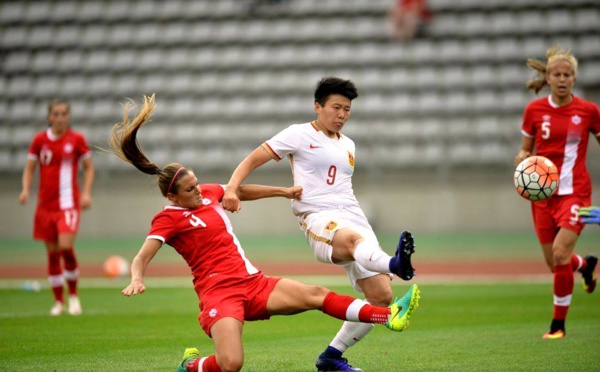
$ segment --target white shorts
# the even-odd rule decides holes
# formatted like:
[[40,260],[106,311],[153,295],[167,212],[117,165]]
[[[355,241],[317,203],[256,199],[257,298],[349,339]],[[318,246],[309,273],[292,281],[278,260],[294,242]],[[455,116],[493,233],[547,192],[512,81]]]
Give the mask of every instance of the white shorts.
[[312,249],[315,257],[321,262],[343,266],[355,290],[362,293],[362,289],[356,284],[357,280],[379,275],[380,273],[367,270],[355,261],[349,261],[333,262],[332,255],[333,248],[332,241],[336,231],[340,229],[347,228],[354,230],[358,233],[366,240],[374,241],[379,246],[376,236],[366,217],[358,215],[342,209],[343,210],[327,210],[311,213],[306,216],[299,219],[301,227],[304,232],[308,242]]

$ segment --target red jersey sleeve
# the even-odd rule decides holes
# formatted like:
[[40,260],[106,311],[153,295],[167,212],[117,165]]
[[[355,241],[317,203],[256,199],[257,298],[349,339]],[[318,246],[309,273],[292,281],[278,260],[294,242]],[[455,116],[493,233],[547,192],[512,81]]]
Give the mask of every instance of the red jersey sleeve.
[[521,133],[525,136],[530,138],[534,138],[535,136],[535,130],[533,118],[533,114],[532,103],[529,103],[525,109],[523,117],[523,122],[521,128]]
[[30,145],[27,156],[28,159],[37,160],[39,157],[40,152],[42,143],[42,139],[39,133],[35,135]]
[[148,234],[147,239],[152,238],[160,240],[164,243],[168,241],[175,233],[176,227],[176,223],[169,214],[163,213],[161,212],[155,216],[152,222],[151,228]]
[[89,145],[84,135],[80,133],[77,134],[79,134],[79,138],[76,151],[79,158],[86,157],[90,156],[91,154]]
[[593,112],[591,120],[590,132],[594,135],[596,136],[600,136],[600,110],[597,105],[596,105],[592,103],[593,108],[592,110]]
[[214,195],[215,199],[219,202],[221,202],[224,195],[224,188],[222,185],[218,184],[201,184],[200,186],[204,196],[204,192]]

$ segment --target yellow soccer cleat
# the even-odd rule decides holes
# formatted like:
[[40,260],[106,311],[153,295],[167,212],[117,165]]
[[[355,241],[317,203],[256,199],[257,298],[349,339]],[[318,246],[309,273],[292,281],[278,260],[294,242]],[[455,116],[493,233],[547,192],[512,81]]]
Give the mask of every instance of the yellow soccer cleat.
[[388,328],[394,331],[400,332],[404,330],[408,327],[410,318],[418,306],[420,297],[420,291],[417,285],[415,284],[410,287],[408,292],[401,298],[394,301],[389,307],[391,312],[389,320],[385,324]]
[[552,332],[548,332],[543,335],[543,339],[556,339],[565,338],[566,336],[565,332],[564,331],[559,329],[555,332],[551,333]]
[[196,359],[200,358],[200,356],[199,351],[195,348],[188,348],[186,349],[185,349],[182,362],[178,365],[176,372],[188,372],[188,369],[185,367],[189,364],[188,363],[192,362]]

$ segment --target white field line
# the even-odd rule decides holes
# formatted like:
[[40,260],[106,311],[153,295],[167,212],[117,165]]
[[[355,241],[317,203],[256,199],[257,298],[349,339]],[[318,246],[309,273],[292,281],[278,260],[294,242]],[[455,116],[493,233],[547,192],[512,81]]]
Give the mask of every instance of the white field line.
[[[547,284],[552,282],[552,274],[542,274],[538,275],[522,275],[518,276],[494,275],[429,275],[421,277],[416,276],[413,280],[406,282],[394,277],[392,286],[405,286],[413,283],[420,284],[447,285],[472,285],[489,284],[489,285],[506,283],[517,284]],[[146,287],[165,288],[193,288],[191,277],[149,277],[144,280]],[[325,286],[350,285],[347,277],[343,275],[324,275],[322,276],[283,276],[287,278],[292,279],[308,284],[317,284]],[[125,278],[116,279],[98,278],[82,278],[79,283],[80,288],[124,288],[129,284],[129,280]],[[31,282],[38,282],[42,290],[48,290],[49,286],[46,278],[33,278],[28,280],[20,279],[0,279],[0,290],[13,289],[22,289],[30,292]]]

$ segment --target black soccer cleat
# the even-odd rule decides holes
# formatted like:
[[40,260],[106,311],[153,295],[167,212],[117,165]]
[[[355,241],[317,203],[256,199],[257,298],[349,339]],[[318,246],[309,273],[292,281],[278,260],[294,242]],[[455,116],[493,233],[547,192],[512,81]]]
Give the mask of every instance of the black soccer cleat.
[[583,286],[587,293],[592,293],[595,289],[597,280],[595,276],[594,271],[598,261],[598,257],[594,255],[586,255],[585,258],[587,265],[586,269],[581,272],[582,276]]
[[415,252],[415,247],[414,240],[412,234],[408,231],[403,231],[400,235],[399,241],[396,252],[395,256],[397,260],[397,264],[395,270],[392,271],[403,280],[408,281],[412,279],[415,274],[415,271],[411,263],[411,255]]

